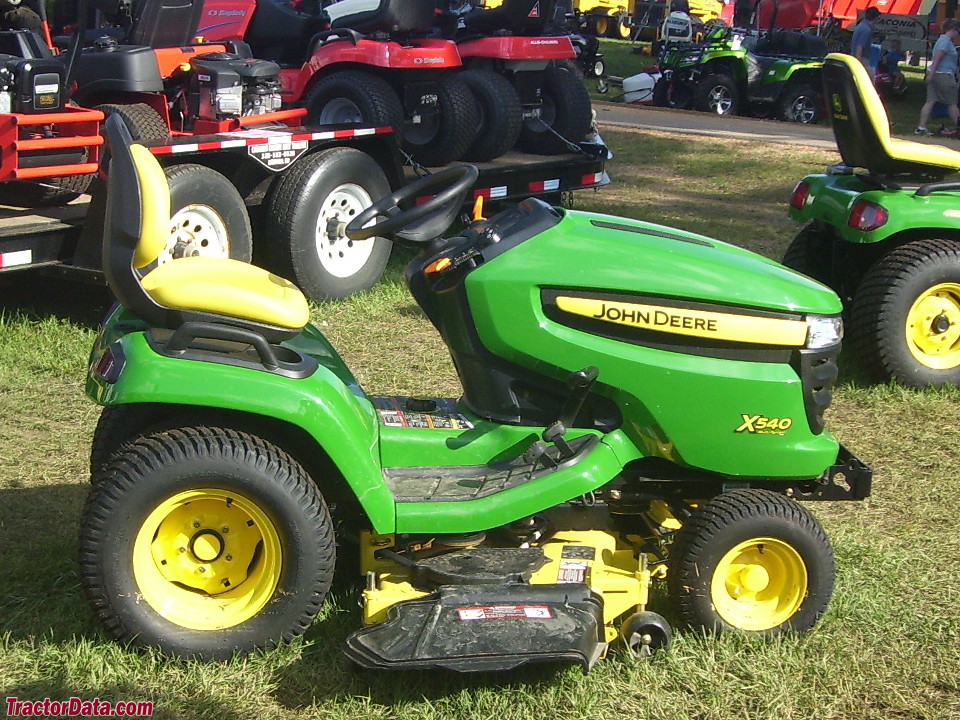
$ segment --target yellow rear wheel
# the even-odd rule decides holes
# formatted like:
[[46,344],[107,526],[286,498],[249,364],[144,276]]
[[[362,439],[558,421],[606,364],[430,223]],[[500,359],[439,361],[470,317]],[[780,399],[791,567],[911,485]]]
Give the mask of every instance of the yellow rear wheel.
[[121,641],[156,647],[169,654],[224,660],[237,652],[271,647],[302,634],[318,612],[331,584],[335,561],[335,545],[329,513],[321,495],[302,467],[281,449],[253,435],[216,427],[185,427],[128,439],[104,458],[81,520],[80,567],[85,594],[109,633]]
[[960,284],[951,282],[935,284],[920,294],[911,306],[907,314],[905,330],[908,348],[915,359],[924,366],[936,370],[947,370],[960,366]]
[[802,631],[811,628],[825,611],[832,592],[835,574],[833,553],[822,527],[807,509],[789,498],[766,490],[736,490],[716,497],[695,511],[678,532],[670,549],[668,579],[670,595],[684,620],[692,625],[717,630],[735,630],[753,633],[774,634],[789,630]]

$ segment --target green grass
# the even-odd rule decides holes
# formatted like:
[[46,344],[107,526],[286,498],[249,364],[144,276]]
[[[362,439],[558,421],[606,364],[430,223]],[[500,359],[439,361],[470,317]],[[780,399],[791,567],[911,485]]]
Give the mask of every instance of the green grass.
[[[839,438],[876,469],[874,496],[862,503],[813,504],[831,538],[839,561],[836,594],[824,620],[809,634],[770,641],[733,636],[709,637],[677,626],[673,649],[651,661],[637,661],[616,650],[585,677],[572,668],[534,668],[504,675],[466,677],[437,673],[351,674],[339,662],[339,645],[360,620],[354,591],[343,589],[327,605],[302,642],[274,652],[211,665],[167,659],[150,652],[129,652],[105,638],[82,599],[75,567],[77,524],[86,489],[87,449],[98,409],[81,394],[87,352],[108,298],[98,289],[26,276],[0,281],[0,594],[0,697],[153,700],[161,718],[390,718],[418,720],[686,718],[694,719],[953,720],[960,716],[960,479],[955,471],[960,461],[960,393],[955,389],[919,392],[857,382],[854,357],[847,360],[829,419]],[[707,233],[778,258],[796,229],[786,217],[786,201],[796,179],[836,159],[832,152],[685,137],[676,133],[603,132],[618,158],[608,167],[616,182],[598,193],[578,193],[576,206],[656,220]],[[314,314],[366,387],[396,393],[456,393],[456,378],[438,338],[409,298],[400,280],[401,253],[382,284],[365,295],[315,308]],[[654,589],[654,608],[676,621],[659,586]]]

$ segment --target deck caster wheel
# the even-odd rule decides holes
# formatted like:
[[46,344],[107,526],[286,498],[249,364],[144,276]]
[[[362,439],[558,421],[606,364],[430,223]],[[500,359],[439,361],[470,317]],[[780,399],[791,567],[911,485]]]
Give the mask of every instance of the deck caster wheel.
[[635,613],[627,618],[620,627],[620,635],[629,651],[636,657],[650,657],[658,651],[665,649],[670,645],[672,638],[672,630],[665,618],[654,612],[645,611]]

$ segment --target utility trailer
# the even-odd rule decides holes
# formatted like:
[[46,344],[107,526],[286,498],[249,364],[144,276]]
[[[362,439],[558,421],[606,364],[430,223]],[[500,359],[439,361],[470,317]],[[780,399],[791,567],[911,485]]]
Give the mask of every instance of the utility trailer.
[[[204,237],[218,235],[203,228],[204,223],[248,223],[253,231],[253,247],[238,252],[295,281],[310,297],[318,300],[342,297],[370,287],[378,280],[388,260],[391,244],[382,238],[353,242],[342,234],[343,224],[376,200],[403,185],[416,170],[407,167],[391,129],[350,126],[310,128],[277,126],[252,128],[201,136],[183,136],[145,142],[164,168],[170,183],[174,209],[188,210],[189,227],[173,222],[166,259],[207,253]],[[104,184],[98,179],[92,184],[90,195],[63,206],[30,209],[0,204],[0,275],[31,269],[100,280]],[[610,182],[604,167],[609,154],[602,142],[580,144],[580,153],[549,159],[514,153],[482,165],[470,200],[483,196],[487,205],[535,195],[556,202],[569,190],[600,187]],[[101,136],[86,126],[84,136],[95,153]],[[9,116],[0,115],[0,127],[10,122]]]

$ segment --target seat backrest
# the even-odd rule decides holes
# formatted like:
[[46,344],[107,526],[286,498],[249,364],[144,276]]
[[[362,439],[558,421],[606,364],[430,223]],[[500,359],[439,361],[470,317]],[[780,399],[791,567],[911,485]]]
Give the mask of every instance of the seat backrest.
[[103,268],[111,289],[122,304],[153,325],[164,326],[167,318],[166,309],[156,303],[143,288],[138,271],[154,262],[165,246],[169,234],[170,198],[165,174],[153,155],[141,145],[134,145],[127,126],[118,115],[111,115],[104,124],[105,135],[111,149],[103,244]]
[[324,7],[330,17],[331,27],[335,29],[349,29],[364,33],[379,31],[391,33],[406,33],[414,31],[428,31],[434,26],[434,0],[338,0]]
[[556,0],[504,0],[499,6],[492,8],[477,8],[463,16],[464,26],[472,32],[486,34],[506,30],[514,34],[525,35],[540,34],[555,18]]
[[191,44],[197,32],[203,7],[203,0],[134,0],[132,8],[131,26],[126,42],[133,45],[143,45],[153,48],[179,47]]

